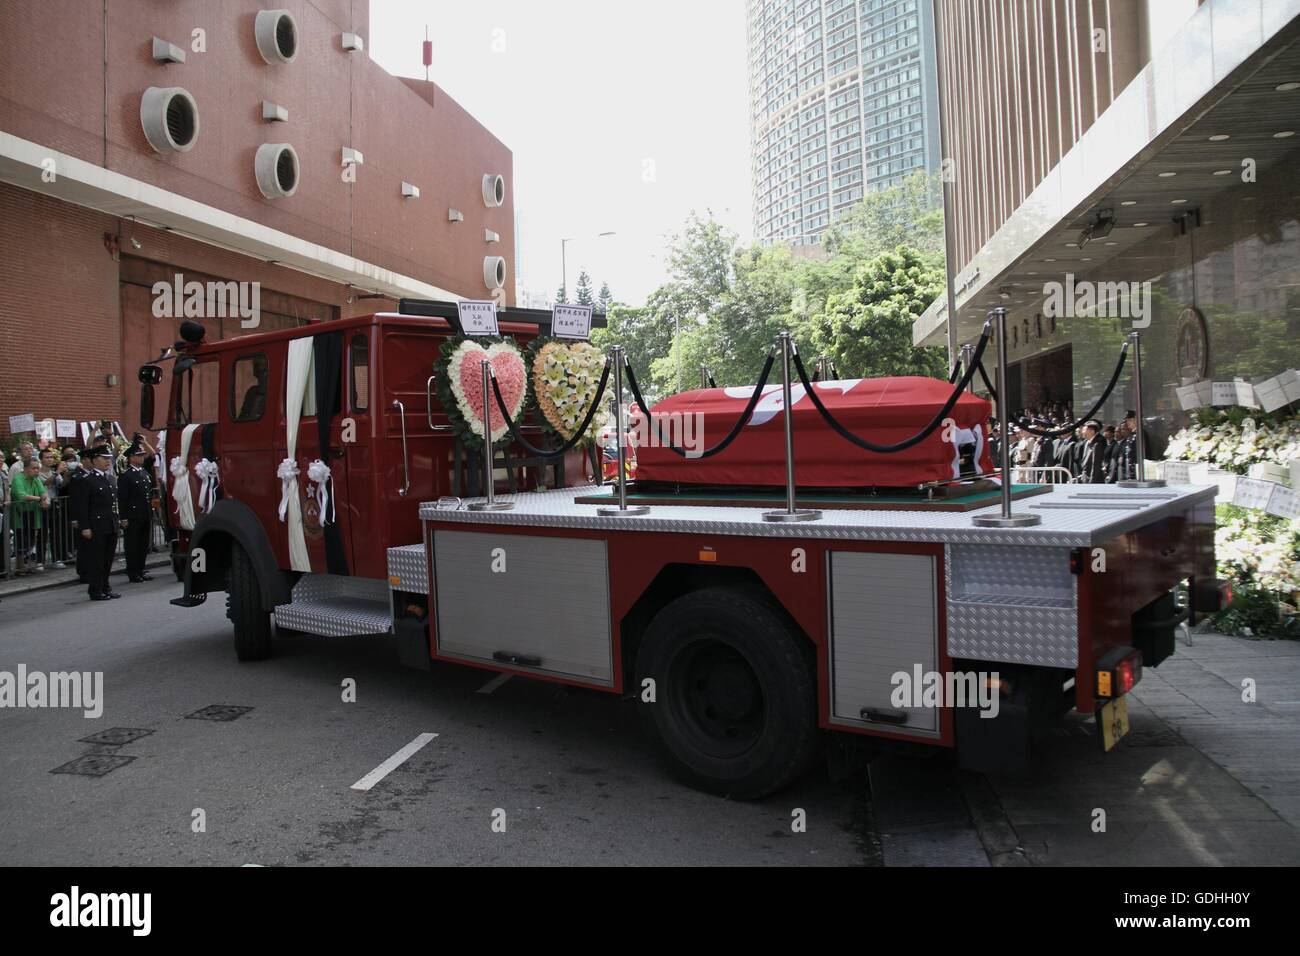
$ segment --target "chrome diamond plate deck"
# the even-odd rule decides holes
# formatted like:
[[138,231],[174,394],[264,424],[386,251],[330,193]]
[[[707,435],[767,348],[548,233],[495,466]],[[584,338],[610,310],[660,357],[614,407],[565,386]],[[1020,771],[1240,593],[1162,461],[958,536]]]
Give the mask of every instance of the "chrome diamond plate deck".
[[389,592],[384,581],[326,574],[307,574],[293,587],[292,603],[278,606],[273,613],[277,626],[323,636],[345,636],[389,633],[393,624]]
[[[1085,506],[1034,510],[1043,519],[1038,526],[1005,529],[972,527],[971,518],[976,515],[998,513],[998,505],[966,512],[934,512],[921,509],[892,511],[826,509],[820,521],[773,523],[762,521],[763,508],[700,506],[653,506],[645,516],[601,517],[596,505],[575,503],[574,498],[600,492],[591,486],[497,496],[515,503],[512,510],[495,512],[475,512],[460,510],[438,510],[433,503],[422,503],[419,516],[426,521],[451,524],[721,534],[760,537],[922,542],[980,545],[1026,545],[1073,548],[1096,545],[1170,514],[1182,513],[1201,500],[1213,500],[1214,487],[1174,485],[1162,490],[1173,496],[1157,499],[1113,486],[1061,486],[1031,501]],[[1103,499],[1079,498],[1080,493],[1103,487],[1114,495]],[[1023,500],[1014,504],[1015,513],[1027,510]]]
[[390,590],[399,590],[410,593],[429,594],[427,554],[423,544],[387,548],[387,558]]

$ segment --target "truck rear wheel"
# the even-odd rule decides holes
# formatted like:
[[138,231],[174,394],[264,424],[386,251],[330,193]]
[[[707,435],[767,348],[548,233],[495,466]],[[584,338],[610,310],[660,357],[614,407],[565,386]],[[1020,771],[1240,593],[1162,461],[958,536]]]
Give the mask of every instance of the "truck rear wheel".
[[270,657],[272,650],[272,625],[270,612],[262,609],[260,587],[250,558],[239,542],[231,542],[231,560],[227,593],[227,616],[233,625],[236,655],[240,661],[262,660]]
[[654,680],[655,701],[641,703],[643,721],[676,775],[695,788],[739,799],[756,799],[786,786],[808,769],[819,751],[813,654],[807,642],[781,615],[765,594],[744,588],[714,587],[693,592],[670,603],[653,618],[643,637],[636,664],[636,689],[641,694],[647,678]]

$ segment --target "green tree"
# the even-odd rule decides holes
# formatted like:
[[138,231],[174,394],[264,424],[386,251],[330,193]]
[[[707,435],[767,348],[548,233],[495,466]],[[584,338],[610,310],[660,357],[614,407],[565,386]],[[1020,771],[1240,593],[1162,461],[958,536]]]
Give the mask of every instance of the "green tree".
[[594,298],[590,276],[584,268],[579,274],[576,289],[576,303],[582,305],[594,305]]
[[567,303],[568,299],[566,286],[562,283],[558,288],[555,294],[555,302],[561,304]]
[[829,296],[825,309],[810,318],[809,337],[814,348],[831,356],[843,377],[870,377],[906,375],[946,376],[944,350],[912,346],[912,323],[940,293],[944,279],[940,270],[926,263],[920,251],[902,245],[859,266],[850,289]]
[[601,288],[596,300],[596,307],[598,312],[608,313],[609,309],[613,302],[612,294],[607,282],[602,282]]

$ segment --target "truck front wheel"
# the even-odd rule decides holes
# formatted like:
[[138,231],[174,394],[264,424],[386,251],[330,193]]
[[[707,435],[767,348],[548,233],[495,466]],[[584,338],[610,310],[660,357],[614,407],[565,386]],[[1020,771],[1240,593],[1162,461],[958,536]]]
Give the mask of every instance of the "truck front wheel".
[[231,542],[231,560],[227,593],[227,616],[233,625],[236,655],[240,661],[262,660],[270,657],[272,649],[272,630],[271,613],[262,609],[260,587],[252,562],[244,548],[237,542]]
[[[763,594],[745,588],[713,587],[693,592],[670,603],[653,618],[643,637],[636,661],[636,686],[644,723],[677,776],[698,789],[739,799],[756,799],[786,786],[808,769],[819,751],[813,654],[808,643]],[[653,701],[647,701],[646,687],[654,687]]]

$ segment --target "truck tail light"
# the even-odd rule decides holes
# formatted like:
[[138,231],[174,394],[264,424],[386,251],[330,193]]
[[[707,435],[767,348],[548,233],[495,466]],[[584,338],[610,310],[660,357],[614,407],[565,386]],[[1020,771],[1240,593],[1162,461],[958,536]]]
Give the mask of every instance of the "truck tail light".
[[1140,681],[1142,672],[1142,654],[1139,649],[1128,647],[1120,647],[1106,653],[1098,662],[1095,669],[1096,673],[1095,690],[1097,699],[1111,699],[1120,697],[1128,693]]
[[1197,579],[1192,596],[1193,607],[1198,614],[1214,614],[1227,608],[1231,603],[1234,597],[1231,583],[1229,579],[1209,579],[1202,581]]

